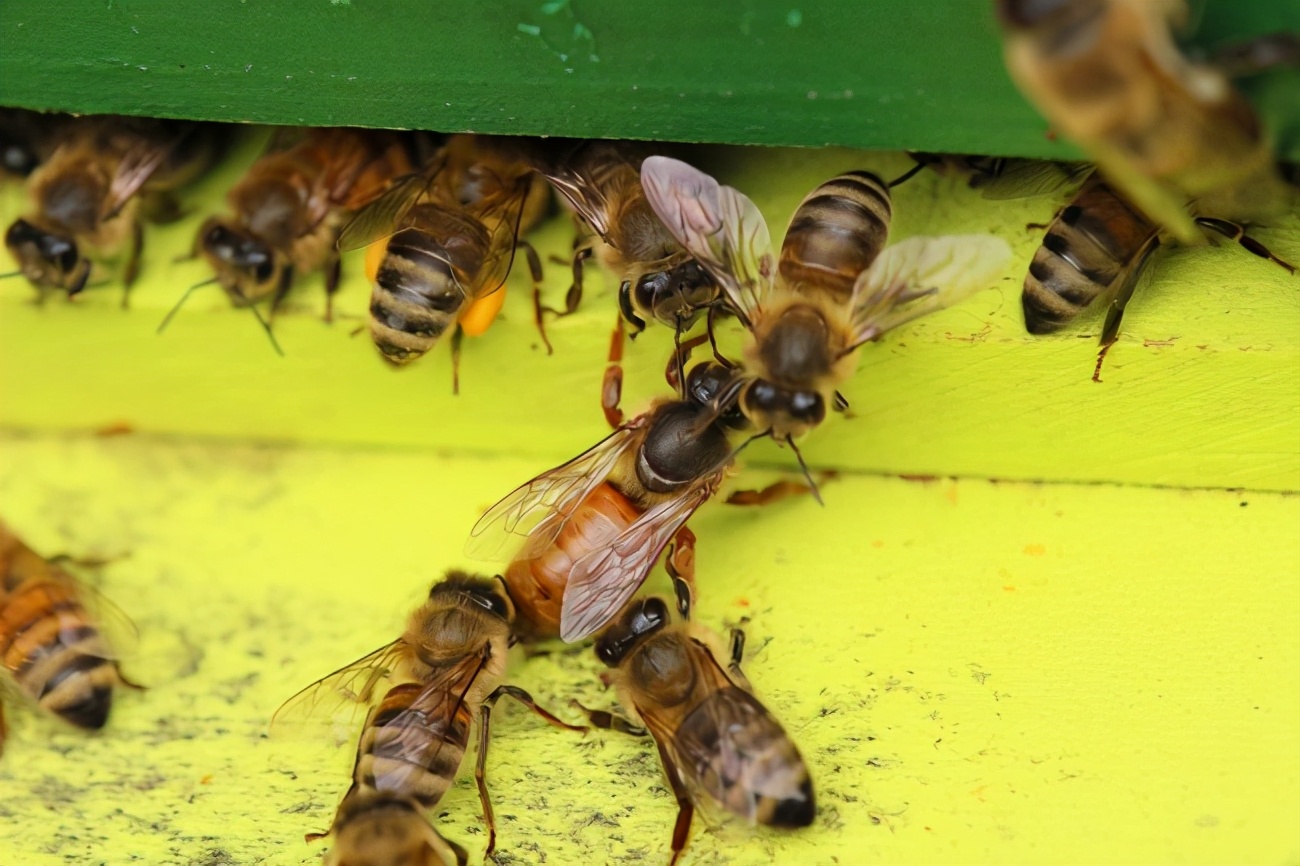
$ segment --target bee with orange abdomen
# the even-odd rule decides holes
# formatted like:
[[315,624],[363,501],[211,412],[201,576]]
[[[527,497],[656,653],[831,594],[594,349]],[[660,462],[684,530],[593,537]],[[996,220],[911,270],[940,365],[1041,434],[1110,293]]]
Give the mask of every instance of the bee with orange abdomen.
[[[86,590],[72,575],[39,556],[5,525],[0,522],[0,663],[22,692],[47,711],[82,729],[95,730],[102,728],[108,719],[116,687],[131,684],[121,675],[115,655],[95,618],[86,610]],[[0,706],[0,748],[3,744],[3,706]]]
[[[412,614],[403,637],[304,689],[277,712],[273,726],[298,713],[311,713],[329,693],[372,705],[359,739],[352,786],[343,801],[344,809],[361,794],[409,798],[427,810],[439,801],[450,787],[461,764],[476,716],[479,724],[479,747],[475,774],[489,836],[488,854],[495,846],[495,823],[484,777],[491,711],[500,696],[513,697],[555,726],[576,730],[536,705],[524,690],[504,683],[514,607],[500,581],[453,571],[432,587],[427,602]],[[381,680],[395,683],[381,691]]]
[[413,798],[372,791],[350,791],[340,805],[329,833],[333,838],[333,844],[324,861],[325,866],[465,866],[469,855],[461,846],[441,836],[428,820],[423,806]]
[[407,133],[347,128],[322,128],[277,135],[269,151],[255,161],[227,195],[230,215],[210,217],[199,230],[195,246],[215,272],[215,279],[236,305],[244,306],[272,297],[272,314],[285,298],[297,276],[324,269],[328,321],[340,279],[340,263],[336,244],[340,230],[353,213],[380,196],[394,180],[414,172],[419,160],[416,137]]
[[70,297],[83,290],[94,271],[122,258],[121,278],[128,292],[138,273],[143,242],[142,220],[147,216],[175,209],[169,195],[201,174],[216,160],[219,137],[213,126],[188,122],[109,117],[82,121],[68,126],[60,146],[28,177],[27,190],[33,206],[28,215],[13,222],[4,238],[23,275],[44,295],[49,290],[65,290]]
[[711,308],[722,313],[724,300],[715,281],[667,230],[648,204],[639,174],[641,146],[605,141],[571,141],[556,139],[539,145],[536,161],[538,169],[548,179],[591,234],[576,245],[573,262],[573,283],[561,314],[573,312],[581,301],[584,261],[595,254],[604,269],[617,280],[619,313],[602,390],[606,395],[603,406],[611,426],[622,422],[617,406],[622,383],[621,359],[625,324],[634,336],[654,321],[684,332]]
[[453,136],[423,171],[393,186],[387,193],[358,214],[344,230],[338,246],[346,250],[366,246],[366,271],[373,284],[370,308],[370,335],[382,358],[398,367],[427,354],[448,330],[452,329],[453,381],[456,388],[460,340],[463,334],[480,335],[490,326],[505,299],[502,290],[519,246],[525,250],[535,282],[541,279],[539,258],[519,237],[539,219],[547,204],[545,184],[512,145],[483,136]]
[[733,628],[729,661],[724,668],[719,639],[710,631],[689,621],[689,589],[677,579],[679,622],[672,622],[668,604],[657,596],[636,601],[597,640],[595,650],[601,661],[611,669],[610,678],[628,718],[583,707],[593,725],[653,738],[679,809],[673,832],[670,865],[677,862],[686,844],[695,807],[711,802],[751,823],[789,829],[810,826],[816,811],[811,777],[795,744],[774,716],[757,700],[740,668],[744,644],[743,632]]
[[585,453],[521,486],[489,510],[474,526],[466,553],[480,559],[502,559],[515,549],[503,577],[518,612],[516,631],[522,640],[535,641],[558,637],[570,642],[586,639],[615,617],[638,590],[662,551],[675,538],[689,549],[691,537],[684,525],[693,513],[718,490],[737,452],[733,434],[747,427],[746,419],[732,408],[720,412],[715,403],[730,407],[725,395],[731,384],[731,371],[711,362],[693,368],[678,399],[660,401]]
[[819,186],[803,199],[790,221],[778,258],[773,255],[766,221],[750,199],[679,160],[655,156],[643,163],[642,182],[649,202],[673,235],[711,273],[748,331],[738,405],[759,432],[787,444],[822,422],[829,408],[840,404],[837,388],[855,372],[859,348],[897,326],[993,284],[1011,255],[1007,243],[991,235],[916,237],[886,247],[892,208],[887,185],[873,174],[861,171],[845,173]]

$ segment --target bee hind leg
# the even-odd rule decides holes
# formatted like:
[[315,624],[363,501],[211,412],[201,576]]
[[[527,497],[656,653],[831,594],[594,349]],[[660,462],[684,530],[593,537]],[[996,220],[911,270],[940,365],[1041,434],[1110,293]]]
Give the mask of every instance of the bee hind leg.
[[1210,218],[1197,218],[1196,223],[1201,227],[1209,231],[1213,231],[1238,244],[1248,251],[1255,255],[1273,262],[1292,274],[1296,274],[1296,267],[1278,257],[1270,250],[1257,240],[1248,236],[1243,225],[1225,220]]
[[611,335],[610,346],[607,358],[607,364],[602,381],[601,390],[601,406],[605,419],[612,429],[617,429],[623,424],[624,414],[620,407],[623,377],[622,362],[625,339],[625,329],[621,314]]
[[528,242],[521,240],[516,243],[516,249],[523,249],[533,285],[532,293],[534,312],[534,322],[548,355],[553,354],[553,347],[546,333],[543,315],[546,309],[541,303],[541,286],[544,276],[541,260],[535,248]]
[[687,790],[681,781],[678,770],[670,755],[661,743],[657,743],[659,754],[679,808],[673,831],[672,844],[672,853],[669,866],[675,866],[686,846],[693,817],[694,807]]
[[643,727],[637,725],[626,718],[610,711],[589,709],[576,700],[571,700],[570,705],[584,713],[593,727],[605,730],[613,730],[630,736],[641,737],[648,736],[648,731]]

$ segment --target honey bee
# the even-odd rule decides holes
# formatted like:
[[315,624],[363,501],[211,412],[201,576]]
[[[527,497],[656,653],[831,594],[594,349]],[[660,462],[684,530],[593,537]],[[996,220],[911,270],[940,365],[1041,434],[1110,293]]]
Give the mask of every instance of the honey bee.
[[325,866],[465,866],[469,855],[461,846],[441,836],[426,818],[424,807],[415,799],[377,791],[349,792],[340,805],[329,834],[334,836],[334,844],[324,860]]
[[649,202],[671,232],[719,284],[750,336],[745,349],[739,406],[758,431],[788,445],[824,420],[829,406],[837,406],[837,388],[856,370],[859,347],[905,322],[948,305],[992,283],[1010,258],[1009,245],[990,235],[915,237],[886,247],[892,209],[887,186],[876,176],[864,171],[845,173],[815,188],[794,211],[778,260],[772,253],[767,225],[757,207],[744,195],[680,161],[656,156],[643,163],[642,180]]
[[57,113],[50,114],[14,108],[0,108],[0,177],[26,178],[53,153],[66,126],[75,121],[71,116]]
[[397,132],[343,128],[303,130],[295,142],[291,135],[278,134],[269,151],[255,161],[227,196],[231,215],[211,217],[203,223],[195,239],[195,252],[202,255],[215,271],[214,279],[237,306],[252,305],[270,296],[272,317],[288,293],[296,276],[324,268],[327,304],[326,319],[331,320],[333,298],[339,286],[341,271],[336,242],[342,226],[353,213],[376,198],[396,179],[415,171],[417,139]]
[[499,560],[518,547],[502,575],[517,611],[516,634],[525,642],[559,637],[568,642],[580,641],[606,625],[632,598],[669,542],[676,538],[678,548],[689,551],[694,538],[684,524],[696,510],[717,491],[734,459],[733,433],[747,428],[747,420],[737,411],[719,413],[715,406],[731,385],[731,371],[710,362],[693,367],[679,399],[659,401],[580,456],[520,486],[485,513],[473,529],[465,552],[476,559]]
[[1097,162],[1106,179],[1155,224],[1182,244],[1204,243],[1205,237],[1188,209],[1224,220],[1261,219],[1279,211],[1290,197],[1276,170],[1272,149],[1251,106],[1217,67],[1191,61],[1179,51],[1170,29],[1187,20],[1185,0],[1068,0],[1046,4],[1029,0],[997,0],[997,12],[1005,33],[1005,60],[1012,79],[1059,131],[1076,142]]
[[[363,795],[409,798],[426,810],[436,804],[450,787],[462,762],[475,716],[479,723],[479,743],[475,775],[489,836],[487,854],[495,846],[495,823],[484,777],[491,711],[500,696],[512,697],[555,726],[583,732],[586,728],[568,725],[535,704],[526,691],[504,683],[514,606],[499,581],[453,571],[432,587],[427,602],[414,612],[402,637],[313,684],[294,696],[277,712],[273,727],[296,715],[313,713],[329,692],[372,706],[366,719],[357,748],[352,785],[343,801],[343,810]],[[381,694],[380,679],[397,682]]]
[[566,297],[564,310],[553,311],[562,315],[574,312],[581,300],[584,261],[595,253],[604,269],[618,280],[618,316],[602,391],[604,413],[612,427],[623,422],[618,407],[622,378],[621,361],[626,324],[634,337],[651,322],[658,322],[682,332],[690,329],[706,310],[722,311],[723,296],[714,280],[666,229],[651,208],[643,190],[634,146],[606,141],[573,142],[552,141],[537,161],[538,167],[593,235],[576,246],[573,261],[573,283]]
[[525,249],[535,283],[541,280],[540,263],[533,249],[520,241],[520,235],[539,219],[547,204],[545,183],[511,147],[482,136],[454,136],[422,172],[398,183],[354,218],[344,230],[338,246],[346,250],[366,246],[366,268],[373,285],[370,308],[370,336],[382,357],[395,366],[406,365],[429,351],[452,326],[453,384],[458,391],[459,346],[463,334],[480,335],[491,325],[504,300],[503,287],[517,247]]
[[63,288],[70,298],[84,289],[95,265],[123,257],[122,280],[128,293],[137,275],[143,243],[142,218],[162,214],[170,203],[169,194],[195,179],[211,165],[217,155],[218,137],[210,126],[184,122],[125,118],[103,118],[71,125],[64,141],[30,176],[26,185],[34,207],[28,216],[14,221],[4,240],[26,278],[42,293]]
[[689,588],[676,579],[680,622],[672,622],[667,601],[656,596],[634,602],[598,639],[594,648],[599,659],[612,670],[610,678],[630,719],[580,706],[594,726],[653,738],[679,809],[673,832],[670,866],[677,862],[686,844],[695,807],[710,801],[752,823],[790,829],[810,826],[816,814],[812,780],[796,746],[774,716],[756,699],[740,667],[745,635],[738,629],[732,629],[730,661],[724,669],[717,636],[689,620]]
[[[121,674],[115,656],[99,625],[86,608],[86,589],[73,576],[38,555],[0,521],[0,660],[21,691],[47,711],[87,731],[103,728],[109,715],[116,686],[137,687]],[[3,707],[0,703],[0,749],[4,739]]]

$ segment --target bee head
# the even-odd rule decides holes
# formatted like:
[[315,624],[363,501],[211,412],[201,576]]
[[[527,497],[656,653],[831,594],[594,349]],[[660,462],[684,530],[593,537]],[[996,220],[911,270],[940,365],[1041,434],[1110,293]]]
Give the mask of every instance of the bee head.
[[82,289],[89,272],[89,262],[83,262],[73,237],[40,228],[27,220],[19,218],[6,231],[5,244],[19,264],[22,272],[34,286],[45,288],[65,288],[71,296]]
[[270,246],[259,238],[241,231],[223,222],[215,220],[206,224],[201,231],[200,247],[216,272],[219,282],[236,304],[247,304],[274,293],[279,286],[285,266]]
[[649,636],[665,627],[671,621],[667,605],[661,598],[651,597],[634,602],[615,623],[606,629],[596,642],[595,649],[598,658],[609,667],[617,667],[631,650]]

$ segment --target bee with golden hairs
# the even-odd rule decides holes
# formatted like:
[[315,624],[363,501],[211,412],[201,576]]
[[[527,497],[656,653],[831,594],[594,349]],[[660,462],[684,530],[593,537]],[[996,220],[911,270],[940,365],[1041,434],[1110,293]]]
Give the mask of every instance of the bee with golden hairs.
[[370,336],[383,359],[396,366],[405,365],[429,352],[448,329],[452,329],[453,385],[458,390],[459,345],[463,334],[478,335],[487,330],[504,302],[502,288],[511,268],[517,246],[525,249],[535,283],[541,280],[540,259],[520,238],[544,213],[548,198],[545,184],[513,144],[482,136],[453,136],[423,171],[400,182],[353,219],[344,230],[338,246],[345,250],[366,246],[366,271],[373,284],[370,308]]
[[1174,42],[1172,28],[1185,23],[1188,12],[1185,0],[997,0],[997,13],[1004,30],[1006,65],[1017,85],[1061,133],[1077,143],[1096,161],[1105,177],[1154,223],[1182,244],[1204,243],[1205,235],[1188,210],[1230,220],[1265,218],[1282,210],[1290,195],[1278,174],[1272,149],[1253,108],[1217,67],[1187,59]]
[[916,237],[886,247],[892,208],[888,187],[875,175],[862,171],[844,173],[813,190],[795,210],[777,259],[763,215],[749,198],[679,160],[656,156],[645,160],[641,180],[651,206],[672,233],[718,283],[748,333],[738,394],[739,406],[757,430],[787,445],[823,421],[829,408],[843,406],[837,390],[856,370],[859,348],[905,322],[956,302],[995,281],[1011,255],[1007,243],[991,235]]
[[[684,526],[693,513],[719,489],[740,447],[734,440],[748,429],[748,420],[730,403],[719,403],[733,386],[734,372],[720,364],[709,362],[696,365],[679,385],[683,389],[677,399],[659,400],[588,451],[522,485],[487,511],[473,527],[465,552],[473,558],[498,561],[511,557],[502,575],[517,609],[516,634],[528,643],[558,637],[567,642],[580,641],[600,630],[631,600],[670,541],[676,541],[677,556],[693,556],[693,534]],[[785,495],[785,487],[776,485],[763,491],[746,491],[746,504],[763,504]]]
[[721,293],[715,281],[666,229],[650,207],[638,176],[642,147],[627,143],[552,139],[539,146],[536,166],[573,210],[588,235],[576,245],[573,261],[573,282],[560,315],[572,313],[581,301],[584,261],[594,254],[604,269],[618,281],[618,313],[602,389],[602,408],[611,427],[624,420],[618,406],[622,383],[621,363],[626,326],[630,326],[633,338],[651,322],[658,322],[684,333],[708,310],[723,311]]
[[195,253],[203,256],[216,275],[189,290],[216,282],[237,306],[248,306],[270,297],[272,317],[289,292],[297,276],[323,268],[327,303],[326,320],[332,318],[333,297],[339,285],[341,271],[336,242],[342,226],[353,213],[382,194],[395,179],[411,174],[419,159],[415,137],[405,133],[347,128],[325,128],[277,132],[268,151],[255,161],[228,193],[229,215],[210,217],[200,228],[195,239]]
[[[586,728],[570,726],[535,704],[526,691],[504,683],[514,608],[499,579],[489,579],[454,571],[432,586],[427,602],[413,613],[403,637],[305,688],[282,706],[272,723],[274,729],[293,717],[313,714],[329,695],[371,705],[358,744],[352,784],[339,810],[344,818],[360,796],[408,798],[428,810],[448,791],[462,762],[476,715],[480,727],[475,775],[488,833],[488,855],[495,847],[495,822],[484,776],[492,706],[503,696],[514,698],[553,725],[583,732]],[[381,691],[380,681],[396,683]]]
[[324,860],[325,866],[466,866],[469,854],[458,844],[441,836],[428,820],[424,807],[416,799],[375,791],[350,791],[341,802],[329,834],[335,839]]
[[[69,573],[39,556],[4,523],[0,521],[0,662],[21,691],[45,710],[82,729],[97,730],[104,726],[110,713],[115,689],[119,686],[137,687],[122,676],[114,653],[98,622],[86,609],[86,588]],[[0,749],[4,739],[3,707],[0,703]]]
[[213,127],[189,122],[108,117],[70,124],[61,145],[28,178],[27,187],[33,210],[10,225],[4,240],[23,274],[41,293],[62,289],[71,297],[83,290],[96,267],[124,258],[120,277],[128,292],[138,273],[143,242],[142,219],[176,210],[170,194],[200,176],[217,156],[218,136]]
[[717,636],[690,620],[690,589],[682,578],[674,578],[681,621],[673,623],[667,602],[656,596],[635,601],[596,641],[595,653],[610,670],[610,679],[629,718],[581,707],[594,726],[653,738],[679,810],[673,832],[670,865],[676,864],[686,844],[696,806],[710,801],[752,823],[791,829],[809,826],[816,815],[812,779],[795,744],[774,716],[755,697],[740,667],[744,645],[744,632],[733,628],[729,656],[723,656]]

